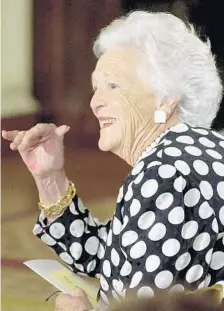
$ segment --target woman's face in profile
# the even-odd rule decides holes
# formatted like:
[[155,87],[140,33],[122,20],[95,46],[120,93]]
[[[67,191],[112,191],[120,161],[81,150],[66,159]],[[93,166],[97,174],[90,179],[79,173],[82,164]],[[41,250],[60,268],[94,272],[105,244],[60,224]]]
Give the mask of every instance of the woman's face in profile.
[[120,149],[129,148],[133,140],[141,129],[143,124],[149,120],[152,113],[150,110],[154,107],[152,104],[152,96],[144,84],[140,80],[137,75],[137,50],[131,47],[123,47],[105,52],[100,58],[92,75],[92,85],[94,94],[90,104],[94,114],[99,121],[100,129],[99,148],[104,151],[111,151],[115,153],[119,153]]

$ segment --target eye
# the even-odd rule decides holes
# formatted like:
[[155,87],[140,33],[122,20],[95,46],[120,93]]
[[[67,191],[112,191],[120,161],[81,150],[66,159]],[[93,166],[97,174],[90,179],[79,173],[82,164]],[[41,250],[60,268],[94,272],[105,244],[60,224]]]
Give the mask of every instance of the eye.
[[95,93],[97,89],[97,87],[95,85],[92,89],[92,92]]
[[114,83],[109,83],[109,87],[110,89],[114,89],[118,88],[118,85]]

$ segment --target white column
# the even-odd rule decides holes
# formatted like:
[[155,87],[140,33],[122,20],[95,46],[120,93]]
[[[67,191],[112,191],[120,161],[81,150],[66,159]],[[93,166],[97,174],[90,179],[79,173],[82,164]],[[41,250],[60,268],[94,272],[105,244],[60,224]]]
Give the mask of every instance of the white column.
[[33,81],[32,70],[32,34],[32,27],[33,17],[32,10],[33,0],[1,0],[1,12],[2,20],[1,35],[2,39],[1,43],[2,53],[2,75],[1,79],[2,83],[2,109],[1,118],[8,117],[31,114],[38,110],[38,106],[37,102],[32,95],[32,85]]

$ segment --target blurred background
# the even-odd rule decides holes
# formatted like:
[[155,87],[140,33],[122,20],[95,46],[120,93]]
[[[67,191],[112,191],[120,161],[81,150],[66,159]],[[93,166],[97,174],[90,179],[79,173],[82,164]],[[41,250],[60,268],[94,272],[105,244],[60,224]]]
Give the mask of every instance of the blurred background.
[[[96,61],[92,53],[92,43],[101,28],[117,17],[134,9],[144,9],[154,11],[168,11],[195,24],[203,39],[209,35],[222,77],[224,70],[224,0],[175,0],[171,1],[159,0],[94,0],[1,0],[2,72],[2,85],[1,128],[7,130],[20,129],[28,129],[38,122],[53,122],[59,125],[64,124],[70,125],[71,129],[66,136],[66,168],[70,179],[75,182],[79,194],[87,206],[101,219],[109,217],[112,213],[118,188],[129,169],[125,163],[111,154],[103,154],[97,150],[98,125],[91,113],[89,106],[91,95],[90,76]],[[45,298],[53,292],[54,288],[22,264],[25,260],[41,258],[59,259],[31,233],[38,213],[37,207],[38,195],[32,178],[16,152],[9,151],[8,143],[1,140],[2,162],[2,298],[2,311],[53,310],[53,300],[47,303],[44,302]],[[212,127],[219,131],[223,131],[224,127],[224,102]]]

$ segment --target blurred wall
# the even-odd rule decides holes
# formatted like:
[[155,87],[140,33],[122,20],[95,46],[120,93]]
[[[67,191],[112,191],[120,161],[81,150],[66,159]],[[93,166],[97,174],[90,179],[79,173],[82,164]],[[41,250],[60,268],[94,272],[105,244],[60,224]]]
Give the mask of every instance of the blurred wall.
[[2,118],[29,114],[37,112],[38,104],[34,99],[32,95],[33,80],[32,73],[32,47],[33,43],[32,32],[33,27],[32,22],[33,17],[32,10],[33,0],[2,0],[1,3],[2,25],[1,29],[2,45],[2,115],[1,113]]

